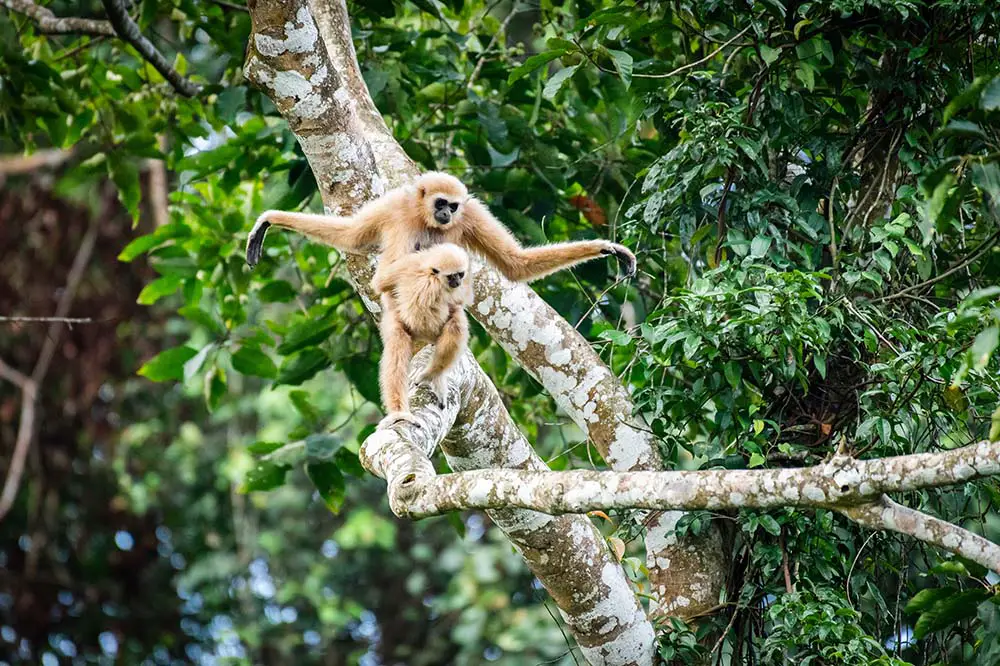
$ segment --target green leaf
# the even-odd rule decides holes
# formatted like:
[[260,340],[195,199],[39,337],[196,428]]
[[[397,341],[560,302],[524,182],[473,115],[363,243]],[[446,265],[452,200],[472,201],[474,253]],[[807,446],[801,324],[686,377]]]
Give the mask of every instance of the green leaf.
[[267,462],[259,461],[254,468],[247,472],[243,482],[240,487],[240,492],[245,493],[257,491],[267,491],[284,485],[286,475],[289,470],[288,466],[274,464]]
[[951,100],[945,108],[942,118],[942,124],[946,125],[949,121],[957,112],[974,103],[979,97],[981,92],[990,81],[990,76],[978,76],[970,85],[967,89]]
[[290,355],[304,348],[314,346],[326,340],[337,324],[337,320],[332,317],[324,319],[310,320],[295,328],[285,336],[281,344],[277,347],[277,352],[284,356]]
[[270,379],[274,378],[277,374],[277,367],[270,357],[259,349],[251,347],[242,347],[232,355],[232,362],[234,369],[244,375],[257,376]]
[[211,343],[206,345],[193,357],[184,364],[183,379],[187,381],[194,377],[201,368],[211,350],[215,347],[215,343]]
[[282,364],[277,381],[278,384],[297,385],[311,378],[321,371],[333,364],[326,354],[320,348],[310,348],[286,359]]
[[609,340],[616,346],[626,346],[631,343],[632,339],[630,335],[626,332],[613,329],[606,329],[600,333],[599,338]]
[[162,239],[158,237],[155,233],[150,233],[139,237],[130,242],[118,255],[118,259],[123,262],[130,262],[138,256],[162,243]]
[[764,429],[765,423],[762,419],[755,419],[752,424],[753,430],[755,435],[759,435]]
[[756,236],[751,243],[750,257],[755,258],[761,258],[765,256],[770,248],[773,240],[769,237],[763,236]]
[[352,356],[343,365],[343,370],[354,386],[365,399],[376,404],[381,404],[377,365],[369,358],[361,356]]
[[542,92],[544,98],[550,100],[554,99],[565,82],[574,75],[580,65],[572,65],[557,72],[549,78]]
[[138,170],[135,164],[116,153],[109,153],[108,158],[108,167],[109,175],[118,189],[118,194],[120,201],[133,218],[133,227],[137,224],[140,214],[139,205],[141,198],[141,190]]
[[781,528],[776,519],[769,515],[762,515],[759,519],[759,523],[762,528],[773,536],[779,536],[781,532]]
[[728,361],[724,367],[724,373],[729,384],[735,390],[740,384],[742,376],[742,368],[736,361]]
[[214,412],[218,408],[222,398],[227,393],[227,386],[226,377],[224,369],[216,365],[212,370],[205,375],[203,386],[203,393],[207,408],[210,412]]
[[762,466],[766,463],[766,459],[762,454],[755,452],[751,454],[750,459],[748,465],[749,468],[754,468]]
[[343,438],[327,433],[316,433],[305,438],[306,453],[310,460],[326,460],[332,458],[337,451],[343,446],[344,442]]
[[289,393],[289,397],[297,411],[310,423],[314,423],[318,422],[320,418],[320,414],[317,409],[313,406],[309,398],[309,392],[302,390],[294,390]]
[[633,59],[631,55],[625,51],[610,49],[606,49],[613,61],[620,77],[626,88],[630,87],[633,71]]
[[544,66],[550,62],[558,58],[568,52],[564,49],[555,49],[531,56],[524,61],[524,63],[512,70],[508,77],[508,84],[511,84]]
[[937,602],[929,609],[920,615],[914,625],[914,637],[919,640],[932,633],[948,627],[956,623],[974,616],[977,611],[978,604],[988,598],[990,593],[982,588],[976,588],[957,593]]
[[295,297],[297,292],[291,284],[284,280],[273,280],[267,284],[260,290],[259,295],[262,301],[267,303],[278,302],[291,302]]
[[826,363],[826,356],[822,354],[816,353],[813,357],[815,367],[820,374],[821,378],[825,379],[827,370]]
[[766,45],[761,45],[760,48],[761,57],[766,65],[770,65],[776,61],[780,56],[781,52],[781,48],[773,48]]
[[182,346],[166,350],[157,355],[148,361],[138,370],[138,374],[152,381],[182,380],[184,375],[184,364],[198,353],[195,349],[187,346]]
[[921,590],[911,598],[904,608],[904,612],[908,614],[914,614],[922,612],[927,609],[940,600],[949,597],[958,591],[954,588],[946,587],[948,588],[930,588]]
[[339,513],[346,496],[345,481],[343,475],[334,462],[322,462],[318,463],[309,463],[304,466],[307,475],[313,483],[329,510],[334,513]]
[[986,111],[994,111],[1000,109],[1000,77],[995,77],[989,84],[985,86],[981,96],[981,108]]
[[986,367],[994,350],[995,350],[1000,342],[1000,328],[993,326],[984,330],[977,335],[971,348],[972,362],[972,367],[977,370],[981,370]]
[[152,305],[165,296],[175,293],[181,286],[183,279],[180,275],[172,274],[161,277],[146,285],[141,291],[137,299],[137,303],[144,305]]

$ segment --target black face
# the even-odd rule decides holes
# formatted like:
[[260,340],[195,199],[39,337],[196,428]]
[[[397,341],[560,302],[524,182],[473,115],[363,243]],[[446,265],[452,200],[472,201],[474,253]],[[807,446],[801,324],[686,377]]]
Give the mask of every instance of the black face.
[[440,197],[434,200],[434,220],[441,224],[448,224],[452,219],[453,214],[458,210],[459,204],[456,202],[450,202],[446,199]]
[[458,273],[453,273],[446,276],[449,287],[454,289],[460,286],[464,277],[465,272],[456,272]]

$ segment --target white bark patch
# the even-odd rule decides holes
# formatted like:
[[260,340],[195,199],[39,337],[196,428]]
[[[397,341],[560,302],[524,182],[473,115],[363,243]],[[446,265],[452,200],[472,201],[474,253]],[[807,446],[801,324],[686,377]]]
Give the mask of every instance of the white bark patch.
[[317,50],[318,32],[317,27],[307,6],[303,6],[297,11],[296,20],[302,27],[297,27],[293,22],[285,22],[286,39],[278,39],[262,34],[255,34],[255,46],[258,52],[266,56],[275,57],[287,53],[306,53]]
[[616,427],[614,440],[610,443],[608,453],[607,462],[614,470],[631,470],[645,460],[649,452],[650,444],[645,433],[625,423],[621,423]]

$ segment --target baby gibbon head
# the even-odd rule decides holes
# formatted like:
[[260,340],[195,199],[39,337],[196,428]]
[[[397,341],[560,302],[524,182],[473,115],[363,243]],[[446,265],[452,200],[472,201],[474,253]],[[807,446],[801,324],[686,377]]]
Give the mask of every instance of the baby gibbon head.
[[448,174],[440,172],[427,172],[418,177],[414,184],[416,188],[419,203],[423,212],[425,224],[430,227],[440,229],[448,228],[461,216],[461,208],[468,197],[468,192],[464,184],[456,178]]
[[420,252],[421,258],[421,265],[426,274],[439,280],[451,289],[456,289],[461,286],[469,272],[469,258],[465,250],[458,246],[450,243],[446,243],[433,246]]

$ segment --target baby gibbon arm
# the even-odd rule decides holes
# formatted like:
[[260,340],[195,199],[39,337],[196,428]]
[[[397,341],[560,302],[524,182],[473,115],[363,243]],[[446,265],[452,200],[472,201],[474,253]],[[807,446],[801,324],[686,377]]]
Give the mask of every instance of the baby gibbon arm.
[[356,250],[379,242],[383,230],[392,219],[392,213],[402,205],[405,194],[400,191],[390,193],[365,205],[352,216],[346,217],[272,210],[266,211],[259,216],[248,237],[247,246],[247,263],[252,268],[259,262],[263,249],[264,237],[268,228],[273,225],[297,231],[322,243],[347,251]]
[[446,371],[454,365],[462,351],[467,348],[469,334],[468,329],[468,324],[464,309],[454,306],[435,344],[434,352],[430,361],[418,378],[417,383],[428,385],[437,400],[439,408],[444,409],[447,398],[447,378]]
[[395,261],[388,261],[384,253],[380,259],[371,283],[372,288],[376,294],[380,294],[392,291],[401,280],[403,280],[405,275],[412,266],[413,262],[407,260],[407,255]]
[[464,310],[454,306],[435,344],[433,356],[421,374],[420,381],[430,381],[447,371],[454,363],[463,349],[467,346],[469,337],[468,322]]
[[484,256],[509,279],[517,281],[530,281],[582,262],[605,255],[615,255],[626,276],[634,276],[636,265],[635,257],[626,247],[604,240],[596,240],[560,243],[535,247],[523,248],[506,228],[491,214],[486,206],[477,200],[471,199],[464,204],[464,239],[470,247]]

